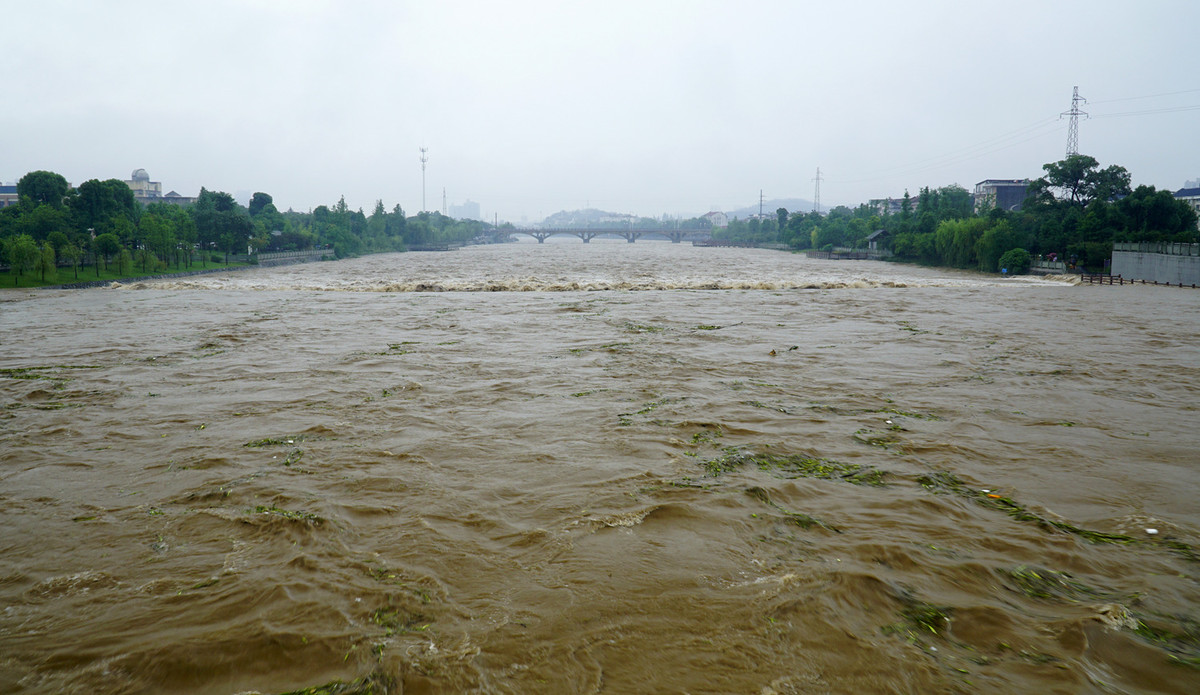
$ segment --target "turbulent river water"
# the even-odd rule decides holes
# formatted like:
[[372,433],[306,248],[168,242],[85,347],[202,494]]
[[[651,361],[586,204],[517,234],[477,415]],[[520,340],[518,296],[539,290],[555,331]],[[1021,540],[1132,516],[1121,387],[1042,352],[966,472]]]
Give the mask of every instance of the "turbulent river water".
[[0,692],[9,693],[599,693],[1191,693],[1200,692],[1200,402],[1200,292],[1181,288],[1073,285],[1063,280],[997,277],[862,261],[825,261],[774,251],[574,240],[400,254],[82,290],[0,291]]

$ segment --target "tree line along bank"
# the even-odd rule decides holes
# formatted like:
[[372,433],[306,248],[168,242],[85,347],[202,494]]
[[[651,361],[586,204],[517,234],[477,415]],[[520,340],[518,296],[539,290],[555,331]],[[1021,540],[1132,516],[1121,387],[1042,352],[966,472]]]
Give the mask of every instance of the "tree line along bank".
[[[398,204],[389,212],[379,200],[370,215],[348,209],[343,197],[333,206],[322,205],[306,213],[277,210],[270,195],[256,192],[244,207],[228,193],[204,190],[188,207],[167,203],[139,204],[124,181],[91,179],[72,189],[59,173],[34,170],[17,183],[19,203],[0,209],[0,262],[8,265],[15,286],[65,280],[188,270],[250,252],[329,248],[338,257],[432,246],[450,246],[503,235],[504,228],[473,220],[454,220],[437,212],[406,216]],[[961,187],[922,188],[914,199],[906,192],[898,213],[890,214],[864,204],[854,208],[839,206],[825,214],[779,211],[772,217],[731,221],[726,228],[712,229],[713,238],[743,243],[780,244],[795,249],[865,248],[869,236],[880,231],[893,260],[997,272],[1001,267],[1020,273],[1031,255],[1055,255],[1098,270],[1111,255],[1114,242],[1159,241],[1197,243],[1197,215],[1190,205],[1151,185],[1132,188],[1129,171],[1114,165],[1103,168],[1089,155],[1074,155],[1044,166],[1045,175],[1031,183],[1020,210],[977,209],[971,194]],[[707,219],[686,220],[685,227],[708,228]]]
[[1103,167],[1090,155],[1073,155],[1043,166],[1044,176],[1031,182],[1020,210],[1008,211],[993,207],[977,209],[971,194],[961,187],[922,188],[914,199],[906,191],[899,213],[889,214],[866,204],[854,208],[838,207],[824,214],[777,211],[774,218],[731,221],[726,229],[713,231],[714,237],[748,243],[781,243],[795,249],[865,248],[868,236],[880,231],[892,259],[932,265],[997,272],[1003,267],[1020,273],[1024,268],[1000,262],[1007,252],[1016,260],[1041,255],[1076,261],[1079,267],[1100,270],[1111,256],[1114,242],[1160,242],[1198,243],[1197,212],[1170,192],[1143,185],[1132,189],[1130,173],[1122,166]]
[[464,244],[482,235],[491,225],[472,220],[454,220],[435,212],[407,217],[398,204],[389,212],[379,200],[370,215],[348,209],[343,198],[331,206],[321,205],[309,212],[279,212],[269,194],[257,192],[244,207],[228,193],[203,189],[193,204],[182,206],[165,202],[141,205],[125,181],[92,179],[72,188],[62,175],[48,171],[33,171],[22,177],[17,184],[18,203],[0,209],[0,263],[7,265],[15,286],[77,280],[189,270],[253,253],[327,248],[340,257],[426,246]]

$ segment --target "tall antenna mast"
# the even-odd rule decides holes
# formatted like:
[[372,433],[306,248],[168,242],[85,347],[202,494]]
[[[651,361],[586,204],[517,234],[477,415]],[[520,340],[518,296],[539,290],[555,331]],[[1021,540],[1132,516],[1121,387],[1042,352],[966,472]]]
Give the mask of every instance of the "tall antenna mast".
[[447,200],[446,193],[446,189],[447,188],[443,187],[443,202],[442,213],[445,217],[448,213]]
[[420,150],[420,158],[422,173],[422,206],[421,211],[426,213],[426,194],[425,177],[426,165],[428,161],[428,148],[423,146],[419,148]]
[[822,179],[819,167],[817,167],[816,174],[813,180],[815,181],[814,204],[814,211],[820,214],[821,209],[820,196],[820,183]]
[[762,188],[760,190],[760,198],[759,215],[760,220],[763,215],[764,196]]
[[1087,104],[1087,100],[1079,95],[1078,90],[1078,86],[1074,86],[1071,110],[1061,113],[1060,115],[1060,121],[1063,116],[1070,116],[1069,124],[1066,156],[1078,155],[1078,117],[1081,115],[1088,117],[1087,113],[1080,110],[1079,107],[1080,102]]

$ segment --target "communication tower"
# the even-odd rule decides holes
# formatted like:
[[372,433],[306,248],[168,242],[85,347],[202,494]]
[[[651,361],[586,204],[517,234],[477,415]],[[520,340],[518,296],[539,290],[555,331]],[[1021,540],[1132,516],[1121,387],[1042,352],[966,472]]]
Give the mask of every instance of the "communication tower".
[[1082,114],[1085,118],[1089,115],[1078,108],[1080,103],[1087,103],[1086,99],[1082,97],[1078,94],[1078,86],[1074,86],[1071,109],[1060,114],[1060,121],[1063,116],[1070,116],[1069,124],[1066,156],[1078,155],[1078,117]]

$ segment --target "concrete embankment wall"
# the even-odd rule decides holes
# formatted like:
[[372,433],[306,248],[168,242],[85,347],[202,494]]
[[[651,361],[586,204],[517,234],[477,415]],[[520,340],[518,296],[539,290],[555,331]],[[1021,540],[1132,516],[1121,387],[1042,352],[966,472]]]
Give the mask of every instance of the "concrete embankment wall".
[[1192,244],[1116,244],[1114,248],[1110,274],[1127,279],[1151,281],[1161,283],[1191,285],[1195,284],[1200,285],[1200,245]]

